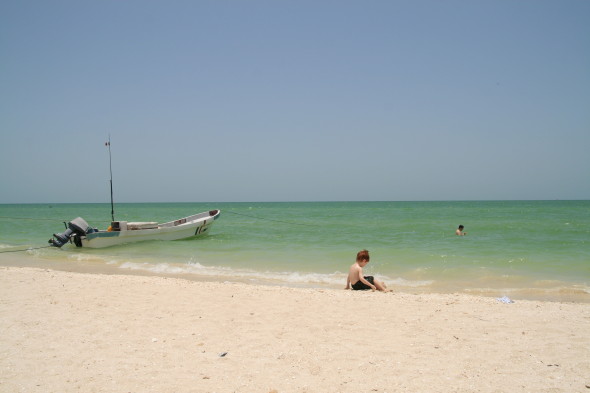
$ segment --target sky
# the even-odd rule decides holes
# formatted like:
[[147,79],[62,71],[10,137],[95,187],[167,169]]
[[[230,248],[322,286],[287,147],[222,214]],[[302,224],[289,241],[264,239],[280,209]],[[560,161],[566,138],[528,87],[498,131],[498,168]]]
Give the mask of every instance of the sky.
[[3,0],[0,4],[0,203],[109,203],[109,152],[104,142],[111,138],[114,202],[353,201],[590,199],[590,2],[585,0],[412,1],[204,0],[181,1],[125,0],[81,1]]

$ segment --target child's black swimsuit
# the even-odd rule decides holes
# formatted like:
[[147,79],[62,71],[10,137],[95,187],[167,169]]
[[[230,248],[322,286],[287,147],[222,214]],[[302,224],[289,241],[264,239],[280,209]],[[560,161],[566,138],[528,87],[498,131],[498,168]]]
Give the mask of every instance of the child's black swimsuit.
[[[360,280],[354,284],[352,285],[352,289],[355,290],[366,290],[373,289],[369,286],[368,286],[365,284]],[[374,285],[374,277],[372,276],[364,276],[365,279],[373,285]]]

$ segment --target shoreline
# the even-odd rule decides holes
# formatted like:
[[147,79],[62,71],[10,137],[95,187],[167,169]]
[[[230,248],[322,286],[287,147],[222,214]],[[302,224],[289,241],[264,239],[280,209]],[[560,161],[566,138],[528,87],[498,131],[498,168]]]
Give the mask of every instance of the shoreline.
[[586,391],[590,382],[590,307],[586,304],[528,301],[504,304],[490,298],[460,294],[413,294],[276,287],[224,282],[198,282],[177,278],[77,273],[25,267],[0,267],[0,323],[3,333],[0,337],[0,385],[6,391],[49,392],[168,392],[327,392],[456,391],[507,392],[543,391],[560,392]]
[[[323,289],[342,289],[345,285],[346,276],[343,272],[341,280],[328,282],[318,281],[313,282],[301,281],[289,282],[278,278],[255,274],[245,275],[223,274],[206,274],[196,271],[182,271],[187,266],[183,264],[177,266],[173,264],[163,263],[168,269],[161,269],[159,265],[147,265],[143,267],[127,267],[141,264],[133,262],[120,265],[90,260],[74,260],[59,258],[49,259],[26,253],[0,253],[0,267],[27,267],[79,273],[115,275],[176,278],[199,282],[232,282],[250,285],[255,285],[290,288]],[[556,302],[566,302],[590,304],[590,288],[580,284],[548,280],[537,281],[537,287],[526,287],[490,286],[483,282],[481,286],[468,287],[474,282],[466,279],[450,282],[440,281],[432,285],[409,285],[402,279],[393,280],[385,278],[385,282],[395,293],[420,294],[462,294],[492,298],[507,296],[515,300],[524,300]]]

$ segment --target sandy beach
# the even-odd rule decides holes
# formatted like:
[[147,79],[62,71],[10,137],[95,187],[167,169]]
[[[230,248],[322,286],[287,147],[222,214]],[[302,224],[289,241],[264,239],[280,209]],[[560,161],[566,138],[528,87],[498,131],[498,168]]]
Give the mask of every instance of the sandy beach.
[[257,286],[224,282],[200,282],[169,278],[75,273],[32,268],[0,267],[0,392],[12,392],[418,392],[590,392],[590,306],[586,304],[522,301],[507,305],[493,298],[452,295],[381,293]]

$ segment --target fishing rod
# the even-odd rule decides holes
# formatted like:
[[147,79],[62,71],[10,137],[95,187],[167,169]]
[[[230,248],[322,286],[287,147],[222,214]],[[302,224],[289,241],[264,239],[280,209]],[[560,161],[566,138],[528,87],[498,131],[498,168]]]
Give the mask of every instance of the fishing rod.
[[113,190],[112,169],[111,143],[110,138],[110,133],[109,136],[108,142],[105,143],[105,146],[108,146],[109,152],[109,159],[110,179],[110,184],[111,204],[111,211],[112,221],[115,221],[114,215],[114,211]]

